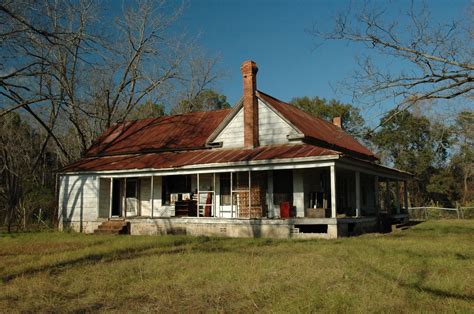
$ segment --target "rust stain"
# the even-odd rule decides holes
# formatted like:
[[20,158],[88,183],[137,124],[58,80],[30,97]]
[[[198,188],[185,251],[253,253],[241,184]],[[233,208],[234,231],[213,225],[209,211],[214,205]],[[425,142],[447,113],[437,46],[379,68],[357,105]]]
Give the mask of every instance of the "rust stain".
[[332,148],[336,149],[340,148],[354,152],[368,157],[371,159],[376,159],[375,154],[343,130],[332,123],[311,115],[294,106],[281,101],[260,91],[257,91],[257,96],[261,98],[281,114],[296,127],[306,136],[333,146]]
[[63,172],[88,171],[124,170],[141,169],[153,169],[176,168],[192,165],[199,165],[245,161],[252,161],[272,159],[280,159],[332,155],[337,155],[339,152],[315,146],[304,144],[299,145],[290,145],[264,146],[253,149],[213,149],[173,152],[147,153],[94,157],[86,157],[62,169]]

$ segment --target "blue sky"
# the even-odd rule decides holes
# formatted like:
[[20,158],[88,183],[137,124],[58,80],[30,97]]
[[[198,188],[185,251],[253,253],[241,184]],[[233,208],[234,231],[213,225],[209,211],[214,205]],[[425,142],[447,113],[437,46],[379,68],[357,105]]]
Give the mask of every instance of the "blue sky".
[[[360,47],[349,45],[342,42],[329,42],[314,50],[314,40],[306,31],[315,23],[319,25],[329,25],[337,11],[345,7],[349,1],[335,1],[323,0],[319,1],[299,0],[290,1],[280,0],[257,0],[253,1],[243,0],[192,0],[187,3],[187,8],[180,21],[190,35],[200,34],[200,43],[209,55],[219,55],[221,59],[221,67],[226,73],[226,77],[217,84],[216,89],[228,97],[231,104],[238,100],[242,92],[240,65],[244,60],[251,59],[257,62],[259,69],[257,84],[259,89],[285,101],[297,96],[318,96],[328,98],[334,98],[351,103],[351,98],[335,90],[331,87],[348,77],[354,69],[354,54],[363,52]],[[427,1],[427,3],[434,19],[441,21],[462,16],[469,5],[469,1],[454,0],[450,1],[435,1]],[[403,11],[410,2],[395,3]],[[399,12],[393,12],[391,16],[396,16]]]

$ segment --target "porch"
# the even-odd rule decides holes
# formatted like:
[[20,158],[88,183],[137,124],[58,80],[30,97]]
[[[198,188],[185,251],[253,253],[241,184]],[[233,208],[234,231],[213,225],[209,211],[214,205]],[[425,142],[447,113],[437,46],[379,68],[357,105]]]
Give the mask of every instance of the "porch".
[[131,234],[157,234],[181,232],[188,234],[232,236],[315,237],[335,237],[374,231],[377,227],[379,216],[396,217],[403,221],[408,206],[407,177],[399,176],[381,170],[377,171],[340,162],[331,162],[307,168],[286,169],[282,167],[271,169],[217,169],[184,173],[117,174],[99,177],[99,220],[124,219],[131,222]]

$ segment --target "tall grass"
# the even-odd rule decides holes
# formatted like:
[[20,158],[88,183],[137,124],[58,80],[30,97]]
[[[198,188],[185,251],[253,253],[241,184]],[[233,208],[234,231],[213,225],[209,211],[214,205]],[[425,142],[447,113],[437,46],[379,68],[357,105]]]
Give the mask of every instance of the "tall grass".
[[89,236],[80,234],[42,233],[0,235],[0,311],[65,312],[101,311],[232,312],[263,311],[270,312],[400,312],[419,311],[442,312],[471,312],[474,308],[474,221],[427,221],[409,229],[386,235],[371,235],[335,240],[305,240],[238,239],[174,236]]

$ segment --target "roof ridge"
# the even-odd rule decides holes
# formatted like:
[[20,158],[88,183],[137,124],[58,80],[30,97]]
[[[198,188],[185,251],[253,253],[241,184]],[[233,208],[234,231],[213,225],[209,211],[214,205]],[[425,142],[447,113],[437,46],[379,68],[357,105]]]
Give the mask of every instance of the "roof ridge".
[[350,134],[345,131],[345,130],[334,125],[333,123],[322,118],[311,114],[303,110],[292,104],[281,100],[275,97],[263,92],[259,90],[257,90],[257,92],[262,94],[275,100],[286,105],[291,106],[303,114],[304,114],[312,118],[318,119],[319,120],[331,126],[336,128],[350,136],[352,136]]
[[[315,140],[324,142],[330,145],[338,147],[349,151],[367,156],[371,158],[378,158],[370,149],[360,142],[352,135],[343,129],[326,120],[308,113],[294,105],[285,102],[263,92],[257,90],[257,97],[261,97],[263,101],[267,103],[287,119],[307,137]],[[319,127],[315,128],[317,124]]]

